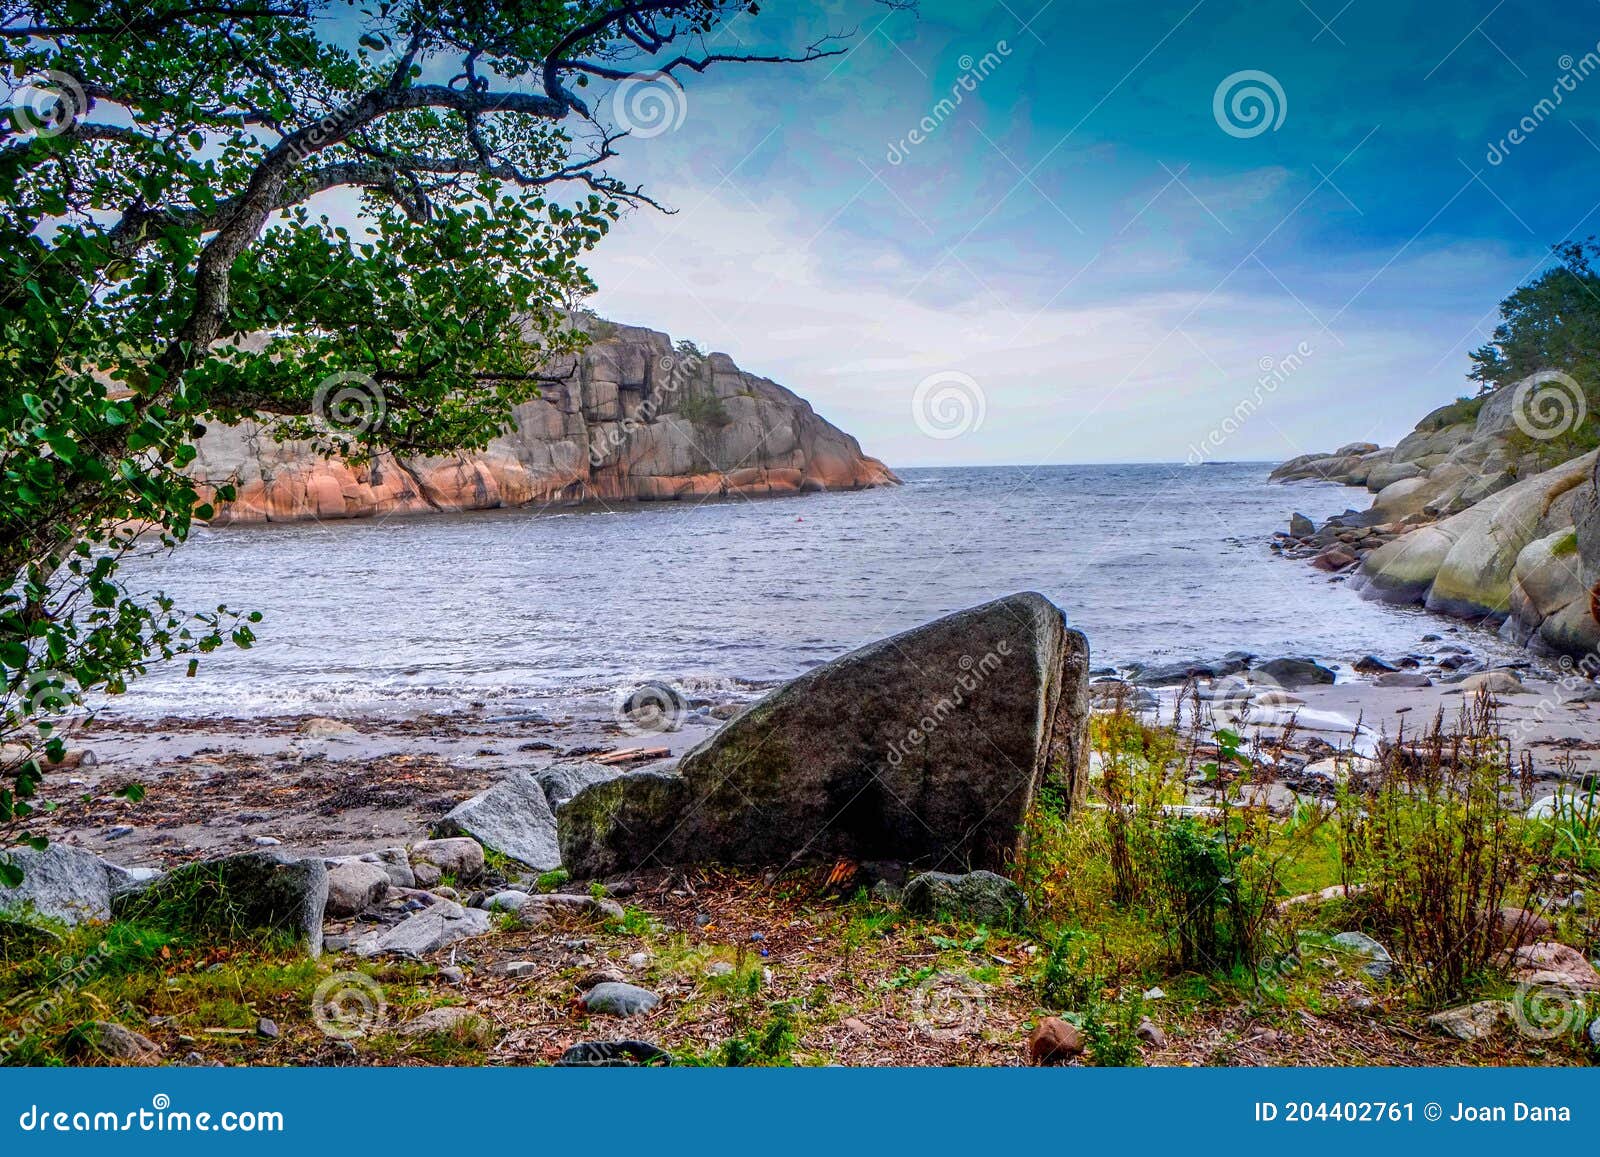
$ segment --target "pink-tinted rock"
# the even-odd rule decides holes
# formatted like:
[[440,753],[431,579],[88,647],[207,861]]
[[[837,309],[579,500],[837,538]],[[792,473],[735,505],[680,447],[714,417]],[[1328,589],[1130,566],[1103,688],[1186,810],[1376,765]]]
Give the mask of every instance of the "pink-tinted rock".
[[570,380],[515,408],[513,429],[476,453],[404,460],[384,453],[361,465],[319,456],[307,442],[279,442],[255,423],[211,427],[198,443],[193,472],[204,494],[232,481],[238,497],[218,510],[215,523],[341,519],[544,504],[568,505],[594,501],[690,501],[729,496],[763,496],[892,485],[898,481],[883,463],[863,454],[857,441],[819,416],[805,400],[775,382],[740,371],[723,353],[697,359],[676,351],[666,333],[615,325],[585,351]]

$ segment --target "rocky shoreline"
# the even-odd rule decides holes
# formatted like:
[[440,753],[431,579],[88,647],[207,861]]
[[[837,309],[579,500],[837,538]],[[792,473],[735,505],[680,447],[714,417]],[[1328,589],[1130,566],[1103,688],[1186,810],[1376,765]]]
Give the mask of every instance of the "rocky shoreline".
[[196,443],[197,457],[190,470],[205,495],[232,483],[237,498],[218,507],[213,525],[377,517],[389,514],[450,512],[525,506],[768,496],[896,485],[899,481],[883,463],[864,454],[857,440],[819,416],[805,399],[778,383],[742,370],[724,353],[705,354],[658,331],[589,319],[591,342],[579,355],[547,369],[558,381],[513,411],[513,428],[480,451],[433,458],[407,458],[385,453],[361,464],[321,455],[307,442],[274,440],[272,431],[255,423],[211,427]]
[[[235,726],[167,721],[119,736],[93,728],[80,737],[104,754],[52,770],[84,798],[47,818],[48,850],[14,850],[28,870],[19,889],[0,890],[0,906],[52,918],[46,938],[112,919],[157,929],[176,921],[203,946],[175,948],[165,994],[231,980],[241,938],[268,931],[289,955],[271,976],[304,975],[316,991],[265,992],[234,1009],[230,1024],[113,1009],[71,1030],[78,1059],[130,1063],[381,1063],[400,1058],[570,1064],[668,1063],[675,1054],[740,1058],[741,999],[823,1009],[807,1040],[850,1063],[1082,1063],[1085,1039],[1065,1020],[1038,1017],[1035,972],[1054,950],[1029,911],[1054,893],[1020,888],[1040,805],[1060,824],[1095,816],[1109,755],[1090,718],[1130,719],[1125,708],[1176,721],[1172,816],[1213,820],[1237,807],[1284,824],[1304,810],[1337,807],[1340,794],[1444,716],[1497,700],[1501,724],[1533,758],[1513,805],[1534,814],[1600,776],[1600,716],[1531,666],[1466,673],[1465,648],[1436,635],[1434,653],[1341,665],[1247,655],[1090,674],[1087,643],[1043,597],[1024,593],[949,616],[835,659],[741,711],[672,702],[674,726],[640,735],[640,722],[463,715],[409,721],[309,719]],[[1240,1063],[1344,1063],[1349,1040],[1393,1063],[1478,1062],[1511,1039],[1400,1007],[1384,985],[1396,963],[1373,937],[1346,930],[1307,969],[1319,986],[1318,1017],[1263,1025],[1252,1011],[1168,1006],[1160,986],[1136,985],[1148,1010],[1130,1044],[1152,1063],[1215,1062],[1222,1047]],[[984,979],[958,982],[978,1012],[953,1028],[928,1021],[927,948],[982,955]],[[1600,975],[1553,933],[1584,901],[1562,893],[1511,931],[1597,989]],[[1220,726],[1239,726],[1253,744],[1249,779],[1225,790],[1211,775]],[[1281,910],[1325,909],[1330,930],[1349,929],[1348,892],[1330,887],[1283,900]],[[806,995],[845,977],[869,994],[829,1011]],[[707,797],[691,835],[674,839],[687,792]],[[969,940],[927,930],[951,923],[988,929]],[[882,779],[860,768],[861,751],[883,752]],[[136,777],[150,788],[138,799],[115,790]]]
[[1542,654],[1593,662],[1600,640],[1590,528],[1596,516],[1594,451],[1552,464],[1549,446],[1526,432],[1533,428],[1521,411],[1531,404],[1521,389],[1509,386],[1434,410],[1392,449],[1359,442],[1326,454],[1302,455],[1274,469],[1271,481],[1322,480],[1363,487],[1375,496],[1368,510],[1349,509],[1318,524],[1299,512],[1270,545],[1284,557],[1304,560],[1348,583],[1365,598],[1424,608],[1496,630],[1502,638]]

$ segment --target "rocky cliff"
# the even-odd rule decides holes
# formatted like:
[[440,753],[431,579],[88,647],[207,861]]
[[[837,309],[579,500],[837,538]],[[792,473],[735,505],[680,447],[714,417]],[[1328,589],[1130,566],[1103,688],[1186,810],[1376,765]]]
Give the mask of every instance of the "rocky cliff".
[[599,322],[584,353],[553,372],[566,380],[514,410],[514,428],[481,451],[436,458],[381,456],[361,465],[319,456],[308,443],[276,441],[258,425],[214,426],[200,439],[193,474],[208,488],[232,481],[238,497],[218,511],[215,523],[368,517],[393,512],[453,511],[542,504],[768,495],[873,487],[899,481],[882,463],[863,454],[857,441],[819,416],[804,399],[773,381],[741,371],[726,354],[677,349],[664,332]]
[[1513,385],[1484,396],[1441,408],[1426,416],[1411,434],[1390,449],[1359,442],[1328,454],[1302,456],[1280,466],[1271,476],[1276,482],[1318,478],[1366,488],[1376,496],[1367,512],[1348,511],[1317,528],[1300,514],[1275,546],[1289,557],[1307,557],[1324,571],[1350,570],[1363,596],[1398,603],[1421,604],[1434,611],[1499,625],[1501,634],[1544,651],[1581,656],[1600,646],[1593,596],[1600,557],[1600,519],[1596,518],[1595,451],[1550,467],[1536,437],[1519,437],[1516,407],[1526,399]]

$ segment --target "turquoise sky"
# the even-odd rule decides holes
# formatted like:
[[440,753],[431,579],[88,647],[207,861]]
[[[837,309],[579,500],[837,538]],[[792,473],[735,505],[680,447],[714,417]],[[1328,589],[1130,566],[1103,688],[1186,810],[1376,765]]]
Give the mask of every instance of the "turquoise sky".
[[[1467,351],[1486,339],[1500,297],[1547,262],[1550,245],[1600,230],[1600,4],[1590,0],[1331,0],[1122,4],[1007,0],[1003,3],[923,3],[918,15],[864,2],[770,6],[758,17],[742,17],[711,47],[763,51],[854,28],[848,56],[800,66],[730,66],[688,79],[671,127],[624,142],[621,166],[679,212],[633,214],[594,257],[601,313],[691,337],[797,389],[893,464],[1274,458],[1356,439],[1393,442],[1426,410],[1466,390]],[[1264,95],[1269,113],[1248,98],[1230,113],[1230,97],[1242,87]]]

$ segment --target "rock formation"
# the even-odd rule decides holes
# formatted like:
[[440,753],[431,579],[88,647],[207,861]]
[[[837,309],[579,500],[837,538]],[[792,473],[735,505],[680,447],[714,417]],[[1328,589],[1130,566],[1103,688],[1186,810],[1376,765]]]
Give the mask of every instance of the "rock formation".
[[1038,594],[1024,592],[958,613],[855,651],[804,675],[750,707],[681,759],[676,774],[639,772],[586,787],[557,811],[561,861],[577,878],[599,878],[652,863],[786,864],[835,858],[916,863],[935,869],[1004,868],[1018,851],[1024,817],[1047,774],[1068,802],[1081,799],[1087,780],[1087,643],[1055,606]]
[[1591,592],[1600,563],[1600,525],[1587,535],[1595,546],[1584,552],[1581,528],[1595,524],[1595,451],[1551,467],[1538,440],[1517,434],[1517,387],[1509,385],[1480,398],[1456,402],[1430,413],[1392,449],[1359,442],[1325,455],[1305,455],[1283,464],[1270,475],[1274,481],[1319,479],[1364,486],[1376,495],[1368,512],[1347,511],[1312,532],[1283,536],[1279,548],[1329,571],[1354,568],[1354,583],[1366,598],[1421,605],[1438,612],[1499,625],[1503,635],[1543,651],[1578,655],[1600,646],[1600,624],[1593,613]]
[[873,487],[898,481],[882,463],[863,454],[857,441],[816,414],[806,401],[780,384],[741,371],[726,354],[675,349],[668,334],[594,321],[590,346],[551,372],[568,380],[514,410],[514,428],[481,451],[436,458],[400,458],[386,453],[363,465],[319,456],[307,442],[278,442],[260,425],[212,426],[199,441],[193,472],[206,489],[233,481],[238,497],[218,511],[217,523],[368,517],[394,512],[453,511],[542,504],[766,495]]

